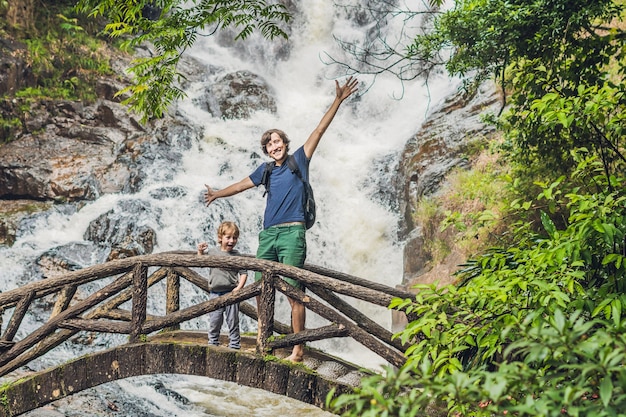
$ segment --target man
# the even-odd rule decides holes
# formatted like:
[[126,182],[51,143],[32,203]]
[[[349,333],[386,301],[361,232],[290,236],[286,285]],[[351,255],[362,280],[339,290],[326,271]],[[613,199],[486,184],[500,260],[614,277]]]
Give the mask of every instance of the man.
[[[259,246],[256,258],[275,261],[302,268],[306,258],[306,238],[304,200],[304,185],[301,179],[292,173],[286,162],[289,155],[289,139],[285,133],[277,129],[270,129],[262,135],[261,141],[262,151],[276,162],[270,174],[268,195],[264,217],[264,229],[259,235]],[[334,118],[342,102],[357,90],[358,81],[350,76],[342,87],[336,80],[336,95],[333,102],[302,147],[298,148],[293,154],[303,179],[308,181],[309,163],[323,135]],[[251,175],[221,190],[213,190],[206,184],[205,202],[208,206],[216,199],[234,195],[261,184],[266,164],[261,164]],[[288,298],[292,311],[292,327],[295,334],[305,329],[305,306],[295,300]],[[287,360],[301,362],[303,358],[303,345],[296,345]],[[302,284],[296,280],[286,279],[289,283],[299,289],[303,289]],[[255,279],[260,279],[258,272]]]

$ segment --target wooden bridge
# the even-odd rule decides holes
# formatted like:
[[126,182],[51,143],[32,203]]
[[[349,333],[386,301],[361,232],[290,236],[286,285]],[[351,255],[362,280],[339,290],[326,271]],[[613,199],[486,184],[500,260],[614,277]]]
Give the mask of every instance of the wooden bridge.
[[[7,382],[0,389],[0,416],[15,416],[94,386],[131,376],[162,373],[203,375],[265,390],[290,397],[324,408],[326,396],[333,388],[338,393],[351,391],[358,384],[364,371],[355,366],[316,350],[307,349],[303,367],[279,359],[281,351],[298,344],[331,338],[350,337],[396,367],[404,364],[406,347],[389,332],[338,295],[344,295],[386,308],[394,297],[413,298],[411,293],[317,266],[307,265],[302,269],[248,256],[199,256],[191,252],[168,252],[116,260],[28,284],[0,295],[0,318],[12,311],[11,319],[0,334],[0,376],[6,380],[8,375],[55,348],[80,332],[128,334],[128,343],[100,352],[94,352],[51,369]],[[207,345],[206,335],[181,331],[180,324],[232,303],[240,303],[240,311],[258,322],[258,338],[244,338],[241,351]],[[181,309],[181,278],[204,291],[209,292],[207,279],[191,269],[197,267],[235,268],[262,272],[263,279],[236,292]],[[322,317],[328,324],[293,334],[290,327],[274,319],[276,290],[306,305],[307,309]],[[15,339],[29,310],[46,303],[53,306],[48,319],[37,329],[20,340]],[[165,284],[164,314],[147,313],[150,288],[164,280]],[[298,279],[306,285],[307,294],[287,284],[280,276]],[[343,368],[342,372],[323,373],[321,364],[331,361]],[[246,301],[257,296],[258,308]],[[130,303],[130,309],[121,307]]]

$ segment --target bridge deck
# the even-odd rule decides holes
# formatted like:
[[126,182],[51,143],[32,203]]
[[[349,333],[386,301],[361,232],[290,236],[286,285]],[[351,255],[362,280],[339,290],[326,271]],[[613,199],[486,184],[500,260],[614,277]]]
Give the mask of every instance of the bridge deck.
[[[302,365],[306,368],[315,372],[322,377],[354,387],[358,386],[362,378],[369,372],[362,367],[317,349],[305,346],[305,355]],[[187,343],[199,345],[206,345],[208,336],[206,332],[198,331],[177,331],[170,332],[160,333],[148,339],[152,342],[168,342]],[[242,335],[241,342],[241,351],[249,354],[256,355],[256,337]],[[274,351],[273,355],[279,359],[286,358],[291,352],[291,348],[281,348]],[[228,343],[227,335],[222,334],[220,337],[220,342],[223,346],[211,347],[214,349],[227,351],[232,350],[224,346]]]

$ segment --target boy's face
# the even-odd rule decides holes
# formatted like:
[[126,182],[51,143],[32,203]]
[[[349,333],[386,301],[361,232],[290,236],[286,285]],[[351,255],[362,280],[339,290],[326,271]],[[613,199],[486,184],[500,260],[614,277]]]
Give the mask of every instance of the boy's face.
[[234,233],[230,232],[225,232],[221,239],[220,247],[221,251],[225,251],[229,252],[233,250],[238,240],[238,238]]

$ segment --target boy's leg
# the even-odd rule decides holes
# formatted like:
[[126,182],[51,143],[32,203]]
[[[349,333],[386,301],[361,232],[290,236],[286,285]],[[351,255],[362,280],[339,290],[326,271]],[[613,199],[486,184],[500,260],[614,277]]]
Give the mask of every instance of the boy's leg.
[[[219,337],[223,321],[224,308],[220,308],[209,313],[209,322],[208,343],[211,345],[219,345]],[[219,297],[219,294],[213,293],[209,293],[209,300]]]
[[227,325],[229,329],[229,348],[240,349],[241,345],[240,329],[239,324],[239,303],[225,306],[225,318]]

